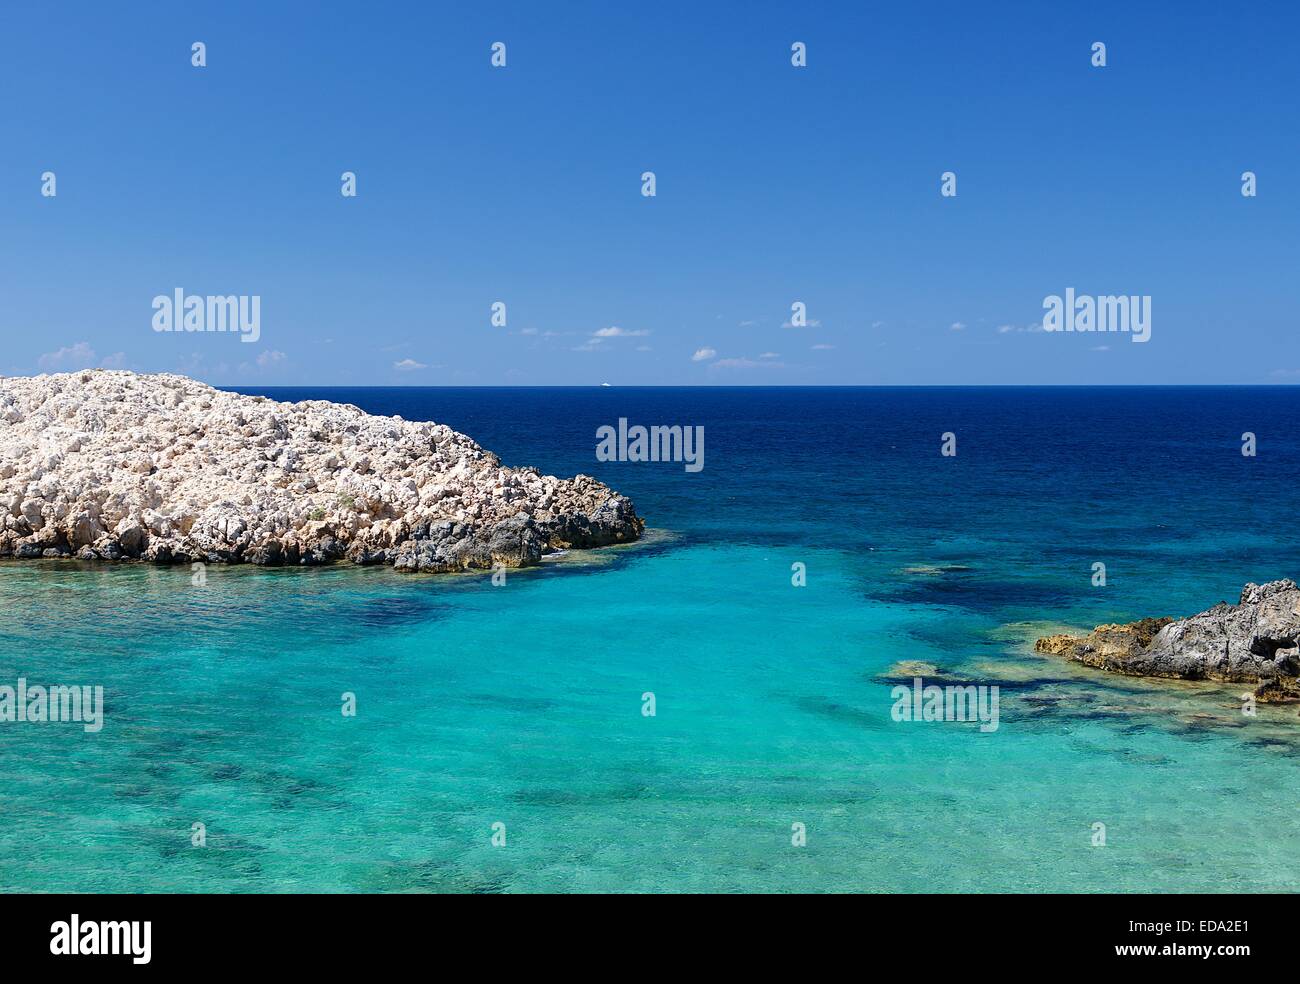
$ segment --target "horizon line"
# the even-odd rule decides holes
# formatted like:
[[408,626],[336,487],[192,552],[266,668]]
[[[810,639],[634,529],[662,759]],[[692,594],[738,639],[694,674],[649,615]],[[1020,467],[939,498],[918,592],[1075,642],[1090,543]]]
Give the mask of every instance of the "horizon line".
[[1300,383],[1279,382],[1275,383],[987,383],[847,384],[438,384],[244,383],[208,383],[215,388],[229,390],[243,388],[266,389],[389,389],[396,390],[419,389],[575,389],[703,389],[726,390],[759,389],[765,390],[886,389],[1256,389],[1295,388]]

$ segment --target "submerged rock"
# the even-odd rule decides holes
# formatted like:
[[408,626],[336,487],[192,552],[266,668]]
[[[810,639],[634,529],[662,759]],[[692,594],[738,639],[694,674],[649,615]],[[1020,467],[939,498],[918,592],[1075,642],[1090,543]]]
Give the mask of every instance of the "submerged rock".
[[879,680],[888,681],[917,678],[937,678],[945,675],[936,665],[927,661],[917,660],[903,660],[893,664],[885,671],[877,676]]
[[1236,606],[1222,602],[1207,611],[1184,619],[1150,618],[1123,625],[1103,625],[1081,636],[1056,635],[1036,640],[1036,651],[1065,657],[1094,667],[1131,675],[1256,684],[1255,696],[1260,701],[1300,700],[1300,588],[1289,578],[1260,585],[1246,583]]
[[0,557],[27,558],[76,555],[80,559],[315,565],[346,559],[358,564],[391,563],[399,570],[432,572],[535,565],[545,553],[572,547],[593,547],[638,540],[645,527],[629,500],[587,475],[562,480],[530,468],[509,468],[465,435],[442,425],[367,414],[355,406],[313,400],[292,404],[221,391],[181,375],[96,371],[0,379]]

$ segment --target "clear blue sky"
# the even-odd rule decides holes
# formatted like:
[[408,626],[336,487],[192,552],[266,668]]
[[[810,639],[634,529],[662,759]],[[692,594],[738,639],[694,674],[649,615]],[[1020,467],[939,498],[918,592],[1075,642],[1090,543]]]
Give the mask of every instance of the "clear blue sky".
[[[524,3],[399,4],[177,3],[9,5],[0,18],[0,373],[106,365],[185,372],[216,384],[622,384],[1259,383],[1300,381],[1300,95],[1294,45],[1300,21],[1296,4],[1151,3]],[[1152,340],[1032,332],[1047,293],[1151,294]],[[260,294],[262,338],[152,332],[151,299],[180,287],[193,294]],[[794,300],[806,302],[813,327],[784,328]],[[489,305],[506,301],[508,327],[489,326]],[[957,173],[958,197],[940,198],[940,174]],[[1258,173],[1258,198],[1240,195],[1242,171]],[[491,42],[507,43],[507,68],[489,66]],[[358,197],[340,196],[342,171],[358,173]],[[657,172],[657,198],[640,196],[642,171]],[[40,174],[57,173],[57,198],[40,196]],[[207,44],[207,68],[190,66],[191,42]],[[807,43],[808,67],[790,66],[792,42]],[[1092,42],[1106,42],[1108,66],[1090,66]]]

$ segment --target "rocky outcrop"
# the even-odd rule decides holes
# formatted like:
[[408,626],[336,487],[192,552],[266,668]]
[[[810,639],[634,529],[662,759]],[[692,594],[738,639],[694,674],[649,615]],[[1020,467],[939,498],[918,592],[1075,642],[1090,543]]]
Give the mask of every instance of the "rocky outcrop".
[[1172,617],[1142,619],[1134,623],[1100,625],[1084,636],[1055,635],[1039,639],[1034,646],[1038,652],[1065,656],[1090,666],[1120,672],[1145,673],[1134,667],[1159,631],[1172,622]]
[[1063,656],[1097,668],[1132,675],[1255,684],[1258,700],[1300,700],[1300,590],[1292,580],[1279,580],[1261,585],[1246,583],[1237,605],[1221,603],[1205,612],[1184,619],[1150,618],[1124,625],[1103,625],[1081,636],[1057,635],[1039,639],[1034,648],[1039,652]]
[[0,379],[0,558],[69,557],[183,563],[193,561],[311,566],[345,559],[360,564],[388,563],[405,572],[529,566],[556,549],[593,547],[636,540],[645,528],[630,501],[589,476],[559,479],[530,468],[509,468],[466,436],[439,424],[368,415],[356,407],[315,400],[292,404],[220,391],[184,376],[98,370]]

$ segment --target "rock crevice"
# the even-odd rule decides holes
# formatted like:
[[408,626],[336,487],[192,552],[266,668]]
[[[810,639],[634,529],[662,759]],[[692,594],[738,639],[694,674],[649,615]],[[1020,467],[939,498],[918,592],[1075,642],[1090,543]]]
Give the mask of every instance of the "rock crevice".
[[536,468],[505,468],[497,457],[446,425],[370,415],[354,406],[313,400],[292,404],[221,391],[181,375],[94,371],[0,379],[0,557],[78,557],[84,559],[311,565],[347,560],[360,564],[392,564],[397,570],[429,572],[529,566],[556,549],[594,547],[637,540],[645,527],[629,500],[587,475],[564,479],[541,474]]

